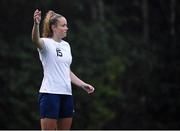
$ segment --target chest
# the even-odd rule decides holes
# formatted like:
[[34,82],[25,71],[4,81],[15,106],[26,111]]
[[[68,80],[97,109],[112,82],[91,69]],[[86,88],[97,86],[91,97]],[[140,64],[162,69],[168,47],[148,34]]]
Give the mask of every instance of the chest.
[[71,64],[72,60],[72,58],[71,51],[69,46],[65,44],[55,44],[50,46],[49,45],[48,54],[49,58],[57,62],[58,63],[62,63]]

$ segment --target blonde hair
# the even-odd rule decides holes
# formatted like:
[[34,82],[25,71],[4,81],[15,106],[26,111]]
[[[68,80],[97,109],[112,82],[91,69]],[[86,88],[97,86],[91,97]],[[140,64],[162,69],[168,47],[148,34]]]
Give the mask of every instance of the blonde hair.
[[51,10],[49,10],[46,14],[46,15],[43,22],[43,27],[42,36],[47,38],[48,37],[52,37],[53,36],[53,32],[51,26],[54,25],[56,26],[57,24],[58,18],[62,17],[62,15],[58,14]]

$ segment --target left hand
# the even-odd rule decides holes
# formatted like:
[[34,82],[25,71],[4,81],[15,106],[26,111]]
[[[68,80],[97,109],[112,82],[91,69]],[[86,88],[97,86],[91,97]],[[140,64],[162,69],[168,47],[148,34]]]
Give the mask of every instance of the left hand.
[[89,84],[85,83],[81,86],[88,94],[89,92],[89,94],[94,92],[95,88],[94,90],[94,87]]

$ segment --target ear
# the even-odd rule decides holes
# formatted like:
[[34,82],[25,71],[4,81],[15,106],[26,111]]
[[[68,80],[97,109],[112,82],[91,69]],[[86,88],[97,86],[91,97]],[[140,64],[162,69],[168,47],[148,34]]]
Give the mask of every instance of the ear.
[[51,28],[53,32],[55,29],[55,25],[52,25]]

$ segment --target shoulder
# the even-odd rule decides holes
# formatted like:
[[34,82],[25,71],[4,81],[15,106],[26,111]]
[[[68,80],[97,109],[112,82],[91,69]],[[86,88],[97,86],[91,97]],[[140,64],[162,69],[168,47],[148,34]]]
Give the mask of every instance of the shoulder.
[[67,42],[68,41],[63,40],[62,39],[63,44],[69,46],[71,45]]
[[49,38],[46,38],[42,37],[41,39],[45,42],[50,42],[53,41]]
[[43,41],[45,46],[50,46],[54,45],[53,42],[54,41],[50,38],[41,38]]
[[46,38],[42,37],[41,39],[43,42],[43,48],[39,51],[42,52],[47,52],[45,51],[49,50],[49,47],[50,49],[53,44],[52,43],[51,45],[52,41],[50,38]]

